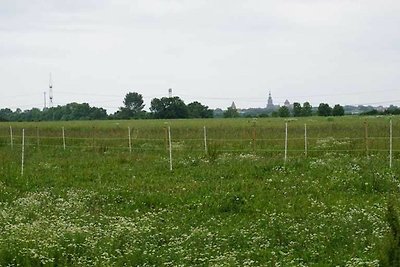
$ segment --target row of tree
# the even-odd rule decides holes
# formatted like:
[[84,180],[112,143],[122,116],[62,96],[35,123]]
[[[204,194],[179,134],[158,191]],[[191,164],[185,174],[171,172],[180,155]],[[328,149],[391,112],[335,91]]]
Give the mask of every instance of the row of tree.
[[295,102],[293,103],[293,107],[291,110],[289,107],[285,106],[281,106],[278,110],[273,112],[271,116],[278,117],[288,117],[292,116],[297,117],[303,117],[312,116],[313,112],[311,104],[308,102],[304,102],[302,107],[301,103]]
[[371,111],[364,112],[360,115],[400,115],[400,108],[392,105],[387,108],[387,109],[380,111],[379,111],[375,109],[369,110]]
[[[303,117],[312,116],[313,114],[313,109],[309,102],[305,102],[302,107],[300,103],[295,102],[291,111],[287,106],[283,106],[278,109],[277,114],[272,114],[273,116],[286,117],[294,116],[295,117]],[[345,114],[343,106],[336,104],[333,108],[328,105],[330,104],[324,103],[320,103],[320,104],[317,109],[316,115],[321,116],[342,116]]]
[[[0,121],[42,121],[65,120],[92,120],[115,119],[152,119],[207,118],[218,117],[217,110],[221,112],[219,116],[227,118],[233,118],[243,116],[235,107],[229,107],[224,112],[219,109],[214,111],[199,102],[195,101],[186,105],[179,97],[169,97],[155,98],[151,101],[150,112],[144,110],[145,105],[141,94],[134,92],[126,93],[123,103],[123,107],[113,114],[108,115],[105,109],[101,108],[93,107],[86,103],[71,103],[66,105],[49,108],[42,110],[35,108],[23,111],[20,109],[13,111],[7,108],[0,109]],[[316,115],[321,116],[343,116],[345,113],[344,108],[338,104],[333,107],[326,103],[321,103],[315,110],[308,101],[302,104],[295,102],[292,107],[282,106],[273,111],[264,110],[256,115],[252,114],[251,116],[266,117],[270,116],[277,117],[304,117]],[[400,108],[391,106],[383,112],[374,110],[362,114],[366,115],[373,115],[400,114]]]
[[[318,107],[315,113],[313,112],[313,108],[309,102],[305,102],[302,106],[299,102],[295,102],[292,107],[284,106],[279,107],[278,109],[269,114],[273,117],[306,117],[315,115],[322,116],[342,116],[345,114],[344,109],[341,105],[337,104],[332,108],[327,103],[321,103]],[[239,117],[240,115],[238,111],[232,107],[228,107],[228,109],[223,113],[223,117],[228,118]],[[257,117],[268,117],[269,115],[268,113],[260,113]]]
[[70,103],[64,106],[59,106],[41,110],[37,108],[31,108],[33,109],[22,111],[20,108],[13,112],[12,110],[8,108],[0,109],[0,121],[43,121],[66,120],[98,120],[107,119],[108,117],[106,110],[102,108],[92,107],[86,103],[81,104],[75,103]]
[[124,106],[119,108],[114,114],[108,115],[105,109],[101,108],[93,107],[86,103],[70,103],[66,105],[49,108],[42,110],[35,108],[23,111],[20,109],[13,111],[8,108],[0,109],[0,121],[35,121],[80,120],[93,120],[116,119],[148,119],[152,118],[159,119],[190,118],[213,118],[213,111],[206,106],[196,101],[187,105],[178,97],[172,97],[154,98],[151,102],[150,113],[143,110],[145,106],[142,95],[135,92],[129,92],[125,97],[123,102]]
[[111,118],[121,119],[142,118],[168,119],[181,118],[213,118],[213,111],[206,106],[197,101],[190,103],[187,105],[178,97],[172,97],[154,98],[151,102],[150,110],[151,114],[143,110],[145,105],[141,94],[134,92],[130,92],[125,97],[123,102],[124,106],[119,109],[115,114],[111,115]]

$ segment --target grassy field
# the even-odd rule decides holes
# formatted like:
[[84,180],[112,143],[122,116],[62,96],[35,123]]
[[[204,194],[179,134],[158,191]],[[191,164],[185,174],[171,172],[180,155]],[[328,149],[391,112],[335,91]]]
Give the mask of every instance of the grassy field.
[[[397,197],[400,189],[400,119],[393,116],[393,165],[389,169],[389,117],[371,117],[317,118],[313,117],[288,121],[288,160],[284,162],[285,123],[284,119],[270,119],[139,121],[114,121],[31,123],[0,123],[0,266],[293,266],[380,266],[390,230],[386,217],[389,195]],[[173,171],[169,171],[169,155],[165,129],[171,127],[173,164]],[[24,176],[21,176],[21,134],[23,128],[26,135]],[[307,157],[305,153],[304,128],[307,124]],[[207,132],[207,154],[204,149],[204,125]],[[129,150],[128,126],[131,130],[132,151]],[[62,127],[64,127],[66,148],[63,147]],[[13,149],[10,140],[10,125],[13,132]]]

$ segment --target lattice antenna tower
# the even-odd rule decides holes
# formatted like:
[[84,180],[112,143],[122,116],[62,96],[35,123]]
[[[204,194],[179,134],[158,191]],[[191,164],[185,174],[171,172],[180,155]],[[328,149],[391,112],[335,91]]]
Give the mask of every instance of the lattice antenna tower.
[[44,110],[47,109],[46,98],[46,92],[42,93],[44,94],[44,109],[43,107]]
[[52,107],[53,107],[53,86],[52,75],[50,72],[49,79],[49,106]]

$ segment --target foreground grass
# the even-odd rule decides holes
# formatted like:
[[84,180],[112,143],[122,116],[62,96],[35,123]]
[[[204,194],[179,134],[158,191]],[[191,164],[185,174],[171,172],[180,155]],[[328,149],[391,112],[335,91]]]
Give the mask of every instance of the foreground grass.
[[[13,123],[15,147],[10,150],[8,125],[0,124],[0,266],[202,266],[206,265],[219,266],[378,266],[388,244],[386,236],[390,231],[386,218],[387,203],[390,194],[396,198],[400,188],[398,153],[399,120],[394,121],[394,156],[393,169],[388,169],[388,118],[347,118],[338,119],[312,118],[289,121],[289,160],[283,164],[283,147],[284,121],[279,119],[245,120],[180,120],[168,122],[158,121],[26,123]],[[170,173],[166,150],[165,129],[166,125],[171,125],[173,137],[174,170]],[[20,133],[22,128],[26,128],[25,175],[20,176]],[[209,154],[205,156],[203,150],[203,125],[207,125],[209,141]],[[308,125],[309,158],[304,157],[304,123]],[[127,127],[132,128],[133,154],[127,151]],[[61,148],[60,129],[65,126],[67,134],[67,150]]]
[[25,176],[20,176],[19,153],[4,147],[1,151],[0,186],[0,266],[14,265],[25,266],[128,266],[132,265],[151,266],[200,266],[204,265],[223,266],[313,266],[378,266],[385,234],[389,231],[385,216],[388,195],[397,193],[400,187],[398,162],[389,170],[386,155],[357,156],[332,152],[312,158],[298,157],[283,164],[281,157],[265,153],[226,153],[214,150],[210,156],[183,152],[175,155],[174,171],[168,172],[166,153],[149,152],[140,154],[102,150],[68,149],[64,151],[49,148],[27,152]]

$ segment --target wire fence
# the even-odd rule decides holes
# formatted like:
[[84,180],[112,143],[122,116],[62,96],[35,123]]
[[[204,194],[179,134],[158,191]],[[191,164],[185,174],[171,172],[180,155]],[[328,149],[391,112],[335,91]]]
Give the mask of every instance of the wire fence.
[[[213,146],[222,151],[252,152],[263,151],[285,151],[285,142],[287,142],[287,151],[292,152],[333,151],[346,151],[350,152],[369,151],[389,151],[391,137],[370,136],[368,138],[342,137],[337,138],[332,136],[326,137],[309,137],[275,138],[215,138],[211,137],[199,138],[189,138],[175,137],[172,129],[171,138],[172,146],[173,150],[188,151],[202,151],[207,152],[208,148]],[[128,137],[74,137],[64,133],[64,135],[56,136],[36,136],[25,134],[25,146],[38,148],[43,147],[80,148],[101,148],[127,150],[147,150],[152,151],[168,150],[168,146],[169,138],[144,138]],[[10,146],[11,148],[20,146],[22,142],[22,134],[15,134],[12,136],[0,136],[1,147]],[[399,137],[392,137],[395,146],[392,150],[394,153],[400,151],[398,144]],[[24,129],[26,133],[30,130]]]
[[280,127],[263,128],[254,126],[238,129],[208,128],[205,126],[201,129],[188,129],[165,127],[157,127],[150,129],[142,129],[131,127],[124,129],[104,129],[100,130],[95,128],[85,130],[62,127],[61,129],[49,128],[42,129],[38,127],[31,128],[15,129],[11,126],[7,129],[0,129],[0,149],[7,149],[18,150],[22,148],[21,166],[24,162],[24,149],[34,150],[47,149],[57,149],[62,150],[73,149],[101,151],[122,151],[132,153],[163,153],[170,158],[170,167],[172,171],[172,156],[177,153],[200,153],[206,155],[217,152],[232,153],[269,153],[282,156],[283,160],[301,155],[306,156],[316,156],[328,152],[359,154],[383,153],[388,155],[390,168],[393,164],[393,159],[400,151],[400,137],[397,131],[394,137],[392,120],[385,128],[379,127],[369,128],[368,124],[364,124],[362,131],[355,131],[351,128],[345,128],[336,127],[329,132],[314,126],[310,127],[306,124],[293,126],[286,123]]

